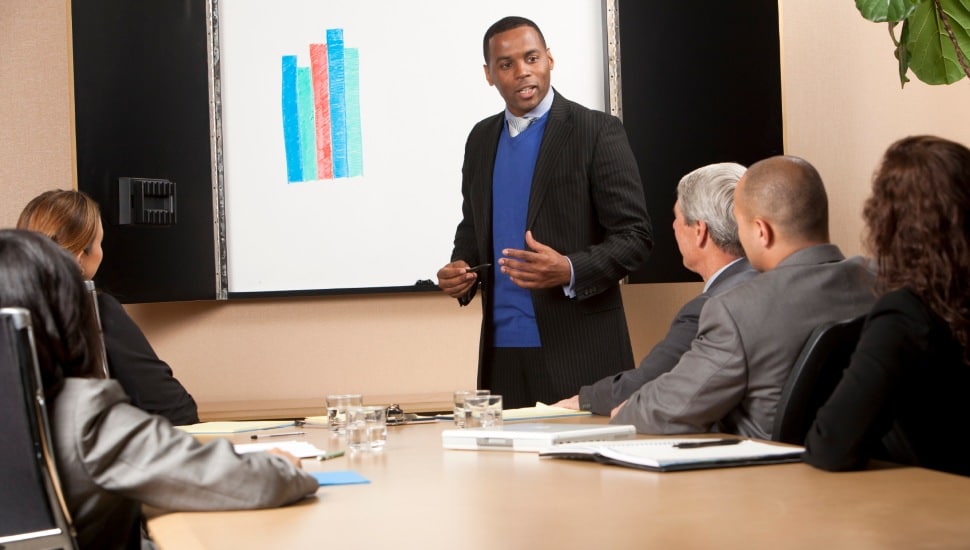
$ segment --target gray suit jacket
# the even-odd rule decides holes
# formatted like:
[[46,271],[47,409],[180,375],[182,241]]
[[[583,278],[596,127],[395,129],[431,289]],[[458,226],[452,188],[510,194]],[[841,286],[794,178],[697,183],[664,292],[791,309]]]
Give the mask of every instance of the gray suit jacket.
[[[576,299],[568,299],[560,287],[531,291],[545,362],[551,368],[546,386],[537,392],[554,401],[573,395],[578,387],[635,365],[618,281],[642,265],[652,248],[651,230],[638,168],[619,119],[566,100],[557,90],[552,104],[534,171],[526,223],[537,240],[568,256],[574,268]],[[492,256],[492,177],[499,137],[504,128],[504,112],[480,121],[470,133],[466,143],[462,174],[463,218],[456,230],[452,260],[464,260],[471,265],[496,261]],[[491,345],[491,276],[500,276],[493,267],[490,273],[480,273],[484,317],[480,349]],[[479,384],[489,378],[479,369]],[[464,304],[471,297],[458,300]]]
[[228,440],[220,438],[202,445],[190,435],[175,428],[164,418],[149,414],[128,404],[128,399],[116,380],[67,378],[51,409],[52,432],[57,469],[81,548],[122,548],[135,536],[142,503],[165,510],[184,511],[248,509],[283,505],[315,493],[318,487],[316,480],[281,457],[262,453],[237,455]]
[[644,384],[673,369],[684,353],[689,350],[698,330],[698,320],[703,306],[711,296],[719,295],[752,278],[758,274],[745,258],[741,258],[716,276],[705,291],[685,304],[677,313],[668,331],[662,340],[654,346],[650,352],[641,362],[638,368],[624,371],[604,378],[593,384],[579,388],[579,402],[581,410],[588,410],[598,415],[608,416],[614,408],[627,399]]
[[769,440],[779,396],[793,364],[812,330],[824,322],[847,319],[868,312],[874,302],[873,276],[864,259],[858,257],[846,260],[836,246],[827,244],[807,248],[790,255],[775,268],[728,292],[708,300],[701,313],[698,334],[689,350],[672,370],[647,384],[633,394],[611,423],[636,425],[637,432],[655,434],[697,433],[713,430]]

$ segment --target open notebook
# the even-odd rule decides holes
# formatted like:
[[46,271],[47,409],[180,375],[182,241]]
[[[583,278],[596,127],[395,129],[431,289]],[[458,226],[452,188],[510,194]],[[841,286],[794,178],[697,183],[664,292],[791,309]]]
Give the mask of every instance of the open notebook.
[[540,451],[539,457],[593,460],[602,463],[658,471],[671,471],[751,465],[772,464],[800,461],[804,447],[773,444],[749,440],[689,439],[658,438],[611,442],[575,443],[560,445]]

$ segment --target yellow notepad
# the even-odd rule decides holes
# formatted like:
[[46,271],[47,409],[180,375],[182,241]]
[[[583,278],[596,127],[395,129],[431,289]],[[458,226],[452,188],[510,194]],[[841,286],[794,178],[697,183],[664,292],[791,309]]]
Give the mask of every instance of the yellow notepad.
[[267,421],[229,421],[205,422],[183,426],[177,426],[177,428],[194,435],[224,435],[293,426],[293,420],[269,420]]
[[503,420],[513,420],[536,419],[578,416],[588,416],[592,414],[590,411],[584,411],[552,406],[537,402],[535,407],[527,407],[503,410]]

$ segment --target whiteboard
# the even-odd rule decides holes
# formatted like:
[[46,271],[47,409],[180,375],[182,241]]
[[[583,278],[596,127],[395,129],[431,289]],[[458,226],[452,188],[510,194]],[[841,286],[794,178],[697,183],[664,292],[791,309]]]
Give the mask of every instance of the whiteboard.
[[[486,28],[505,15],[521,15],[538,23],[555,60],[551,83],[561,95],[595,109],[605,109],[604,5],[602,0],[495,0],[488,2],[433,0],[406,2],[398,0],[219,0],[218,5],[218,71],[221,118],[226,260],[229,294],[397,289],[435,278],[437,270],[449,261],[456,227],[461,217],[460,173],[465,140],[474,123],[505,108],[500,95],[484,80],[482,40]],[[281,59],[295,54],[298,67],[310,67],[309,44],[327,43],[327,29],[342,29],[344,47],[356,49],[362,174],[289,183],[285,135]]]

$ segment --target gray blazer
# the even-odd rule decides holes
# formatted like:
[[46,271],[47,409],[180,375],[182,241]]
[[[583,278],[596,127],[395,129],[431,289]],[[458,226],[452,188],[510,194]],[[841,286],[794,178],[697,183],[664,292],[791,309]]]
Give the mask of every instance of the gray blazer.
[[632,396],[611,423],[636,425],[637,432],[655,434],[698,433],[712,430],[758,438],[769,439],[780,393],[792,366],[812,330],[824,322],[852,318],[867,312],[874,303],[873,276],[864,259],[857,257],[846,260],[835,245],[826,244],[807,248],[790,255],[775,268],[728,292],[708,300],[701,313],[698,334],[689,350],[671,371],[646,384]]
[[[569,101],[556,91],[535,166],[526,222],[535,239],[568,256],[574,268],[576,299],[568,299],[560,287],[531,291],[531,295],[542,344],[544,360],[549,369],[546,387],[536,391],[554,402],[574,394],[576,388],[635,365],[618,281],[642,265],[652,249],[652,231],[636,162],[619,119]],[[479,122],[468,135],[462,171],[462,220],[456,230],[452,260],[464,260],[471,265],[496,261],[492,256],[492,177],[499,137],[504,128],[504,111]],[[491,278],[496,270],[480,274],[484,318],[480,350],[491,345]],[[479,369],[479,388],[489,377]],[[466,305],[472,294],[458,300]]]
[[591,385],[581,387],[579,391],[579,402],[581,410],[588,410],[598,415],[608,416],[614,408],[627,399],[644,384],[673,369],[684,353],[689,350],[698,330],[698,320],[703,306],[711,296],[719,295],[752,278],[758,274],[745,258],[741,258],[716,276],[705,291],[685,304],[677,313],[668,331],[662,340],[656,344],[636,369],[630,369],[604,378]]
[[131,406],[120,385],[114,380],[67,378],[51,409],[52,432],[57,469],[81,548],[123,548],[137,532],[142,503],[165,510],[184,511],[247,509],[281,506],[315,493],[318,487],[316,480],[281,457],[262,453],[237,455],[228,440],[220,438],[202,445],[190,435],[173,427],[166,419]]

